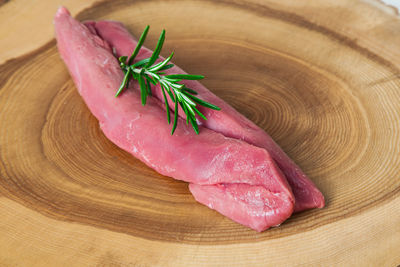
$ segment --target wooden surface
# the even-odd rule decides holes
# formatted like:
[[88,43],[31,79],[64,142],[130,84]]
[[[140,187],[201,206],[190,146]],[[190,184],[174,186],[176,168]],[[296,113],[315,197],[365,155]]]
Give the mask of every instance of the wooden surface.
[[[0,158],[0,266],[243,266],[312,265],[397,266],[400,262],[400,22],[395,10],[375,1],[304,1],[288,0],[264,1],[248,0],[226,1],[120,1],[92,3],[94,1],[29,1],[11,0],[0,2]],[[134,34],[139,34],[146,24],[153,26],[147,44],[152,48],[161,29],[166,27],[167,37],[163,55],[176,50],[175,62],[190,73],[200,73],[208,77],[202,82],[209,88],[267,131],[303,169],[323,192],[327,201],[326,209],[308,211],[294,215],[280,227],[258,234],[195,202],[185,183],[161,176],[107,140],[78,94],[57,52],[53,38],[52,18],[58,5],[63,3],[80,19],[114,19],[124,22]]]

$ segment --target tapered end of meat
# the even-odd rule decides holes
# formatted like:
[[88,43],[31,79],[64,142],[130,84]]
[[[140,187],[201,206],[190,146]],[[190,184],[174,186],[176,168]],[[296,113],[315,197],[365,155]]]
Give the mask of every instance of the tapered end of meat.
[[296,205],[295,208],[294,212],[299,212],[310,209],[315,208],[321,208],[325,207],[325,201],[324,197],[320,191],[318,190],[313,191],[315,192],[306,192],[309,194],[313,194],[309,196],[298,196],[301,194],[296,194],[296,200],[299,199],[299,204]]
[[323,195],[310,179],[299,169],[295,174],[289,173],[285,173],[289,183],[292,189],[296,199],[296,203],[294,212],[299,212],[310,209],[315,208],[323,208],[325,205],[325,200]]
[[296,195],[296,200],[299,199],[299,204],[296,205],[295,208],[294,212],[299,212],[310,209],[317,208],[321,208],[325,207],[325,201],[324,197],[321,192],[317,191],[319,192],[314,192],[312,196],[308,197],[308,199],[305,199],[305,197],[299,197],[299,194]]
[[[323,195],[319,189],[314,185],[312,195],[312,200],[313,204],[312,206],[316,208],[321,208],[325,207],[325,199]],[[307,208],[308,210],[308,207]]]
[[69,13],[68,9],[63,6],[60,6],[57,11],[55,16],[56,18],[64,15],[70,16],[70,11]]
[[314,203],[316,203],[316,207],[319,208],[324,208],[326,203],[325,204],[325,199],[322,193],[318,190],[318,193],[319,197],[317,201]]
[[269,191],[265,186],[254,186],[246,184],[228,184],[204,185],[190,184],[189,189],[197,201],[215,210],[237,222],[247,226],[259,232],[261,232],[273,226],[277,226],[290,217],[293,211],[294,205],[292,196],[282,192],[277,193]]

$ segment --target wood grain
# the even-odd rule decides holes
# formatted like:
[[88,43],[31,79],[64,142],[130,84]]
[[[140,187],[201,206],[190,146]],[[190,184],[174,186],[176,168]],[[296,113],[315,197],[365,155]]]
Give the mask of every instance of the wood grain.
[[[124,22],[137,36],[147,23],[153,25],[147,45],[153,47],[161,28],[167,28],[167,39],[163,53],[177,51],[175,62],[190,73],[200,73],[206,76],[205,85],[267,131],[303,169],[324,193],[327,201],[327,208],[296,214],[281,226],[260,234],[246,228],[195,202],[185,183],[161,176],[107,140],[99,129],[98,123],[85,106],[58,55],[54,40],[43,37],[41,47],[13,59],[5,53],[6,63],[0,65],[0,242],[0,265],[11,266],[75,265],[124,266],[275,265],[361,265],[392,266],[400,263],[400,98],[400,63],[399,44],[400,21],[391,10],[376,2],[314,1],[308,6],[291,0],[279,1],[122,1],[99,2],[89,8],[74,2],[72,10],[83,10],[76,16],[80,19],[114,19]],[[12,3],[17,6],[20,2],[10,1],[0,6],[0,11]],[[20,50],[35,48],[34,42]],[[155,15],[154,10],[166,10]]]

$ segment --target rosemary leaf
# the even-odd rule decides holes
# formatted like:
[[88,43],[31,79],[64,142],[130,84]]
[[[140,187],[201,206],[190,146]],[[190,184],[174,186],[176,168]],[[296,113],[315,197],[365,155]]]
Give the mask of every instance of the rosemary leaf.
[[196,118],[189,117],[190,122],[193,128],[197,135],[198,133],[199,135],[199,131],[197,123],[195,119]]
[[188,126],[189,122],[189,114],[187,109],[183,103],[181,102],[179,103],[182,108],[182,109],[184,112],[186,116],[186,123]]
[[165,30],[162,30],[162,32],[160,36],[157,44],[155,50],[154,50],[152,55],[149,61],[146,65],[146,67],[148,67],[152,65],[158,58],[162,48],[165,38]]
[[159,71],[163,71],[171,68],[174,67],[174,64],[168,64],[166,65],[160,69],[159,70]]
[[146,83],[147,95],[153,96],[152,95],[151,87],[150,80],[149,79],[145,79]]
[[172,129],[171,134],[172,136],[173,134],[174,133],[177,126],[178,120],[178,99],[176,99],[175,102],[175,109],[174,120]]
[[184,94],[189,97],[193,99],[193,101],[194,101],[199,104],[208,108],[216,110],[220,110],[220,108],[219,107],[207,102],[192,95],[188,94],[183,91]]
[[192,107],[195,112],[202,118],[205,120],[207,120],[207,119],[196,107]]
[[165,92],[164,86],[161,83],[160,86],[163,94],[163,96],[165,100],[166,109],[167,113],[167,119],[169,125],[170,123],[170,111],[169,106]]
[[157,71],[164,67],[172,58],[174,54],[173,51],[168,58],[161,62],[157,64],[150,68],[148,69],[153,72],[156,71]]
[[140,88],[141,93],[141,97],[142,105],[144,106],[146,103],[147,96],[147,92],[146,85],[144,79],[142,75],[139,75],[139,80],[138,80]]
[[146,59],[141,60],[132,65],[134,68],[139,68],[143,66],[149,62],[150,60],[150,58],[146,58]]
[[197,80],[204,79],[204,76],[202,75],[198,75],[182,74],[174,74],[170,75],[167,75],[164,77],[169,78],[175,79],[188,80]]
[[130,68],[129,68],[125,75],[121,85],[118,90],[116,94],[115,93],[115,97],[118,97],[119,95],[122,91],[127,85],[128,81],[130,77],[129,77],[131,73],[131,72]]
[[148,25],[147,25],[144,30],[140,37],[136,47],[134,51],[130,57],[128,63],[128,65],[130,65],[134,62],[133,61],[139,52],[147,36],[147,34],[149,30],[150,26]]
[[194,95],[197,95],[198,93],[196,91],[185,86],[183,89],[183,91],[186,91]]

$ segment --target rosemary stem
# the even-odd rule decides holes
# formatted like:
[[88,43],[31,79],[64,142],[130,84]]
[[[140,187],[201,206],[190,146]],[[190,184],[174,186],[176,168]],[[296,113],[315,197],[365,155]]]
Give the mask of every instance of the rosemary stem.
[[153,53],[150,58],[140,60],[134,63],[134,60],[139,53],[149,30],[149,26],[147,26],[142,34],[134,51],[130,57],[124,56],[119,58],[120,65],[125,74],[124,78],[115,96],[118,97],[123,90],[128,87],[129,82],[132,78],[138,81],[140,89],[142,105],[145,105],[147,97],[152,95],[151,84],[156,85],[160,85],[163,95],[167,111],[167,120],[170,125],[170,113],[168,101],[168,96],[175,106],[174,115],[174,120],[171,133],[172,135],[177,127],[178,117],[178,106],[181,106],[187,118],[187,122],[191,124],[196,134],[199,134],[199,130],[196,115],[206,120],[206,117],[195,107],[198,105],[218,110],[220,109],[214,105],[194,96],[198,93],[195,90],[188,88],[183,84],[178,83],[184,80],[199,80],[205,77],[201,75],[179,74],[173,74],[165,75],[164,71],[175,66],[169,63],[175,53],[171,53],[169,57],[158,63],[155,63],[159,57],[165,38],[165,30],[162,31],[159,40]]

